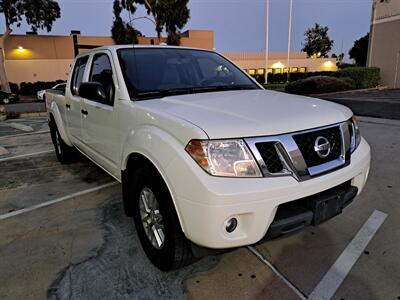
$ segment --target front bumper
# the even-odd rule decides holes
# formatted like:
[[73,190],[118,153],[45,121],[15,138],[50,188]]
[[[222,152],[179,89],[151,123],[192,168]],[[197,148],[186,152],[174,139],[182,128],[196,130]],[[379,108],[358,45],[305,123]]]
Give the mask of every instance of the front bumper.
[[[358,194],[362,191],[368,176],[370,165],[370,147],[363,138],[360,145],[352,155],[350,165],[321,176],[300,182],[292,177],[262,178],[224,178],[211,176],[202,171],[193,160],[175,159],[169,166],[167,170],[169,174],[174,173],[167,180],[175,203],[182,228],[187,238],[197,245],[209,248],[219,249],[237,247],[255,243],[264,237],[273,221],[279,205],[285,203],[313,195],[330,189],[348,181],[358,189]],[[237,227],[231,234],[225,230],[225,222],[234,216],[238,221]]]

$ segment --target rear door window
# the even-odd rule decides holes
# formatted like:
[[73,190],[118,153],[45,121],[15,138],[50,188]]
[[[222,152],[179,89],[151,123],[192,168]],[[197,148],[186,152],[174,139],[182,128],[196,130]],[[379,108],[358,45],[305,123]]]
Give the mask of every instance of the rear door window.
[[88,56],[83,56],[85,57],[78,58],[75,64],[71,80],[71,93],[74,95],[78,95],[78,90],[81,83],[82,83],[85,70],[88,59]]

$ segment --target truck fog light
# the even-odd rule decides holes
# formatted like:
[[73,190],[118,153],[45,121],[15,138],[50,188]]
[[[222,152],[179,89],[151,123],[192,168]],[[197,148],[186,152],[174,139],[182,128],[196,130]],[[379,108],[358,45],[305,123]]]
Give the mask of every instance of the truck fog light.
[[228,233],[231,233],[236,229],[237,225],[238,222],[236,218],[232,218],[228,220],[225,223],[225,228]]

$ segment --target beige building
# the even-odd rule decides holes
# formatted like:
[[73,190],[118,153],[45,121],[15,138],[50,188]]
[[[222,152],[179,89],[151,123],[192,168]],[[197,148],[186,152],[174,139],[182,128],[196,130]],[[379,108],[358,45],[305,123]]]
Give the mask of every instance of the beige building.
[[400,88],[400,0],[374,0],[373,5],[373,9],[371,21],[371,31],[368,58],[368,66],[373,66],[381,68],[382,83],[391,88]]
[[[12,35],[7,38],[5,45],[5,61],[6,71],[9,82],[15,83],[28,82],[66,80],[70,66],[74,58],[74,51],[73,36],[34,35],[28,34],[26,35]],[[290,56],[290,72],[336,71],[336,60],[321,58],[313,59],[307,58],[306,53],[300,52],[293,52]],[[231,52],[223,54],[252,75],[263,75],[265,70],[266,61],[264,52]],[[214,49],[214,32],[210,30],[188,30],[182,34],[181,45],[184,46],[208,49],[210,50]],[[268,71],[271,73],[282,73],[287,72],[287,52],[269,52]],[[110,37],[102,37],[84,36],[78,35],[78,44],[83,45],[95,45],[99,46],[108,45],[113,45],[115,41]],[[139,44],[159,44],[158,38],[152,37],[139,37]],[[166,38],[162,38],[160,42],[166,42]]]
[[[335,71],[337,70],[335,59],[327,58],[307,58],[307,54],[304,52],[292,52],[289,59],[290,73],[301,72]],[[266,57],[265,52],[226,52],[228,53],[223,53],[226,57],[232,60],[251,75],[264,75],[266,64]],[[287,52],[269,52],[268,57],[268,73],[278,74],[281,73],[286,73],[288,69]]]
[[[6,71],[9,82],[16,83],[27,82],[65,80],[68,74],[70,65],[74,58],[74,47],[72,35],[68,36],[38,35],[26,34],[28,35],[12,35],[7,38],[5,45],[5,63]],[[207,30],[188,30],[182,34],[181,45],[183,46],[203,48],[212,50],[214,47],[214,32]],[[103,46],[104,45],[113,45],[115,41],[110,37],[102,37],[84,36],[78,35],[78,44]],[[150,37],[139,37],[139,44],[159,44],[158,38]],[[162,38],[160,42],[166,42],[166,38]]]

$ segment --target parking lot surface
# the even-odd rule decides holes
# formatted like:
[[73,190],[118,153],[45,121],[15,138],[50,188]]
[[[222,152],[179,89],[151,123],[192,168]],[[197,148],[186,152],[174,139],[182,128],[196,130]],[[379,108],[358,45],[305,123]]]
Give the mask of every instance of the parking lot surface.
[[[53,152],[45,118],[33,118],[0,122],[0,146],[9,152],[0,156],[0,299],[152,299],[307,299],[321,283],[327,283],[320,296],[328,289],[334,290],[333,299],[400,299],[400,178],[399,174],[400,162],[400,121],[366,118],[361,119],[361,131],[372,147],[372,164],[369,180],[362,194],[339,216],[317,227],[309,227],[301,232],[270,241],[261,241],[251,249],[244,247],[222,255],[206,257],[183,269],[167,273],[161,272],[151,265],[142,251],[132,220],[123,214],[120,184],[83,157],[68,165],[59,165]],[[362,252],[336,289],[334,280],[323,281],[324,275],[335,269],[344,270],[347,265],[339,258],[347,251],[366,222],[376,211],[385,216],[375,233],[367,230],[371,239],[364,248],[359,244],[354,247]],[[8,125],[17,122],[32,127],[33,131],[25,132]]]
[[316,96],[317,97],[338,103],[349,107],[355,114],[365,116],[400,120],[400,89],[375,89],[371,90],[342,92],[338,93],[333,93]]

